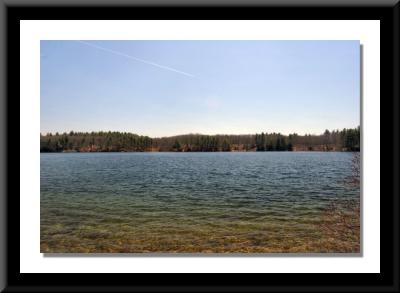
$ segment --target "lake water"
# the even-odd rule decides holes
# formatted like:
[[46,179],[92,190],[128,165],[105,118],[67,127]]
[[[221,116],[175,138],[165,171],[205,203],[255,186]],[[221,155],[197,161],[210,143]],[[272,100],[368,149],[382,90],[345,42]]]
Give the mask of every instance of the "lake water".
[[358,200],[360,193],[359,187],[346,183],[352,175],[352,153],[320,152],[267,152],[227,153],[41,153],[41,252],[316,252],[323,236],[318,228],[324,211],[331,201]]

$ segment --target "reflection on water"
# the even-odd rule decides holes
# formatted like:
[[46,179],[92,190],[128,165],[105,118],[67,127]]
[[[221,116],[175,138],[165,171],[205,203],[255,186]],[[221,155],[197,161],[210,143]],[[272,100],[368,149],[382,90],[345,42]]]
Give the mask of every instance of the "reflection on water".
[[346,252],[347,248],[323,247],[321,243],[327,243],[322,230],[316,228],[324,216],[324,212],[331,202],[348,202],[359,198],[359,187],[345,183],[352,171],[352,153],[284,152],[249,152],[245,153],[91,153],[41,154],[41,252],[322,252]]

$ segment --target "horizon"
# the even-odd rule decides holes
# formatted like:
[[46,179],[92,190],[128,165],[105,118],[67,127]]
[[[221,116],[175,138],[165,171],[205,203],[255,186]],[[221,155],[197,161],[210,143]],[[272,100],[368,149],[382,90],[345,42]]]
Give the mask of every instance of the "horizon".
[[127,132],[150,137],[168,137],[196,133],[207,135],[244,135],[257,133],[257,129],[274,129],[276,133],[287,135],[293,133],[319,135],[326,130],[352,128],[360,124],[360,41],[94,41],[72,40],[68,41],[42,41],[40,54],[41,68],[40,92],[41,98],[41,133],[70,132],[72,128],[91,133],[95,129],[107,129],[111,131]]
[[[318,136],[323,135],[326,130],[330,132],[337,131],[342,131],[343,129],[334,128],[336,129],[326,129],[320,133],[301,133],[293,132],[285,133],[273,131],[259,131],[252,133],[240,133],[236,134],[228,133],[230,134],[224,133],[207,134],[205,133],[196,133],[192,132],[172,135],[164,136],[151,136],[130,131],[113,131],[109,130],[85,131],[74,131],[76,130],[50,132],[44,133],[40,132],[40,135],[45,136],[50,134],[55,136],[57,132],[60,136],[66,133],[68,136],[71,132],[78,133],[87,133],[89,134],[93,132],[96,133],[102,132],[106,133],[111,132],[124,133],[133,134],[141,136],[145,136],[149,137],[153,139],[158,138],[167,138],[179,136],[195,135],[212,136],[241,136],[261,134],[261,133],[268,134],[279,134],[284,136],[293,135],[295,134],[299,136],[311,135],[312,136]],[[350,127],[345,129],[356,129],[362,126],[356,126],[354,127]]]

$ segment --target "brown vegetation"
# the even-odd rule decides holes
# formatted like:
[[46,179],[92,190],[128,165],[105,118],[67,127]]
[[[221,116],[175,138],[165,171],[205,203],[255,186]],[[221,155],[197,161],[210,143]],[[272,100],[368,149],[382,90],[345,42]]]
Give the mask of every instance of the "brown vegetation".
[[293,134],[285,135],[278,133],[269,133],[238,135],[213,135],[191,134],[167,137],[155,138],[151,138],[147,136],[140,136],[132,133],[120,132],[92,132],[90,133],[78,132],[48,134],[40,136],[40,147],[41,152],[149,152],[153,151],[166,152],[218,152],[241,151],[359,151],[360,147],[360,128],[353,129],[344,129],[340,131],[336,130],[331,132],[327,130],[322,135],[301,135]]

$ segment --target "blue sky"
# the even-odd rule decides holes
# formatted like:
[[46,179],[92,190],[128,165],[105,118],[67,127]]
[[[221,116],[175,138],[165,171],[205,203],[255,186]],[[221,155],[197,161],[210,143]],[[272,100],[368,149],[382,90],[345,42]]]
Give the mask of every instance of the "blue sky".
[[257,132],[306,133],[320,134],[326,129],[338,129],[355,127],[360,124],[360,41],[41,41],[41,132],[88,131],[125,131],[155,137],[191,133],[216,134],[252,134]]

